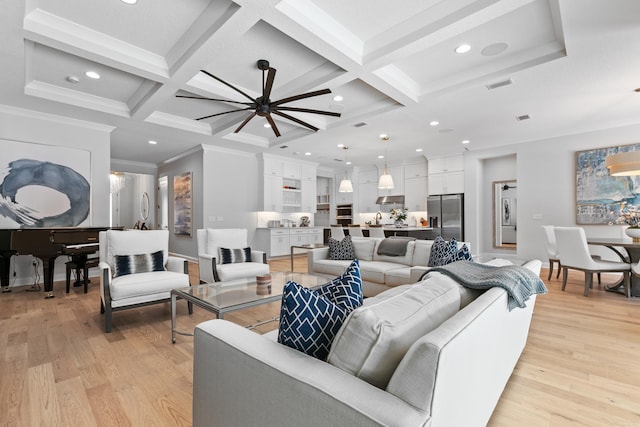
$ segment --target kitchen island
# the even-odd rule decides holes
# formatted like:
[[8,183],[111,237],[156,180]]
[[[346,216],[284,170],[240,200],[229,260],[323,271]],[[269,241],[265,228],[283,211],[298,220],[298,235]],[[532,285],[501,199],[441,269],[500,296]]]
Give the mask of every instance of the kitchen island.
[[[402,227],[396,227],[393,225],[382,225],[385,235],[385,237],[396,236],[412,237],[423,240],[432,238],[430,232],[434,229],[430,227],[412,227],[408,226]],[[328,238],[330,234],[330,228],[325,228],[324,239],[325,243],[328,242]],[[364,236],[369,237],[369,226],[361,227]],[[344,227],[345,236],[349,234],[348,228]]]

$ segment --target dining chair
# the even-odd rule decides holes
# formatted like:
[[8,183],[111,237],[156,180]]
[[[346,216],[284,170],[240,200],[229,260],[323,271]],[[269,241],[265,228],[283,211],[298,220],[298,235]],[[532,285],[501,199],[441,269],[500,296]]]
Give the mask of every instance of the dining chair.
[[347,227],[347,231],[348,230],[350,236],[355,237],[363,237],[363,233],[362,230],[359,225],[351,225]]
[[342,225],[331,225],[331,237],[336,240],[342,240],[345,236],[345,234]]
[[[549,263],[549,269],[548,280],[552,280],[551,279],[553,273],[554,263],[558,263],[558,269],[556,275],[556,279],[558,279],[562,268],[554,229],[556,228],[553,226],[547,225],[545,226],[541,226],[544,232],[545,240]],[[595,260],[599,260],[602,258],[598,255],[593,255],[592,253],[591,257]],[[601,274],[597,273],[598,284],[602,283],[601,282]]]
[[556,239],[554,230],[554,226],[542,226],[544,233],[545,241],[549,264],[549,269],[548,280],[550,280],[552,276],[554,265],[556,262],[558,265],[558,271],[557,269],[556,279],[558,278],[562,267],[560,262],[560,258],[558,252]]
[[384,238],[386,237],[384,231],[385,230],[381,227],[370,227],[369,230],[369,237],[373,237]]
[[609,261],[598,259],[594,259],[589,252],[586,236],[583,228],[579,227],[555,227],[554,231],[556,239],[563,276],[562,290],[565,291],[568,273],[569,268],[585,272],[585,283],[584,296],[588,296],[589,291],[593,285],[593,273],[610,272],[618,272],[623,273],[623,279],[628,299],[630,296],[630,279],[631,267],[629,263],[616,261]]

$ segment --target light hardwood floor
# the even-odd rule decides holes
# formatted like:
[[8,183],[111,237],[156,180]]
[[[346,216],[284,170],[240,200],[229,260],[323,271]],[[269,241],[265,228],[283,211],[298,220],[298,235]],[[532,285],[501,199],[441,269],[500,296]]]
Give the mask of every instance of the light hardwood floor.
[[[168,304],[114,313],[114,332],[105,335],[99,309],[98,287],[95,278],[86,296],[79,287],[66,296],[62,283],[55,283],[55,299],[45,300],[42,293],[26,293],[22,287],[0,296],[0,426],[56,425],[61,426],[187,426],[191,424],[192,363],[193,341],[191,337],[178,336],[177,344],[171,344]],[[490,422],[490,426],[640,426],[640,298],[630,299],[595,288],[587,298],[583,297],[582,274],[572,272],[566,292],[561,292],[559,280],[546,281],[550,293],[538,298],[527,345]],[[248,324],[278,315],[279,302],[226,315],[227,320]],[[195,306],[193,315],[189,316],[184,302],[179,303],[178,325],[184,331],[213,316]],[[290,269],[288,258],[272,262],[272,271],[284,271]],[[306,271],[306,259],[303,255],[296,258],[296,271]],[[195,264],[192,268],[192,283],[198,282]],[[278,327],[275,323],[261,327],[263,331]],[[604,281],[609,284],[613,277],[605,277]]]

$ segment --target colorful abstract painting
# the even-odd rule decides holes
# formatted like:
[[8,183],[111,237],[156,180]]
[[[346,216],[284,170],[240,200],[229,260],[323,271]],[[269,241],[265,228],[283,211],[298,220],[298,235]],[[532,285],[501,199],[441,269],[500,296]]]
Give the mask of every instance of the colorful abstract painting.
[[191,172],[187,172],[174,177],[173,191],[174,211],[174,234],[181,236],[192,236],[192,188],[191,184],[192,180]]
[[90,225],[91,188],[90,183],[91,153],[85,150],[8,140],[0,140],[0,224],[0,228],[46,227]]
[[605,160],[607,156],[621,152],[640,151],[640,144],[627,145],[588,150],[576,152],[576,223],[581,225],[598,224],[608,224],[613,222],[618,218],[621,206],[625,205],[640,206],[640,177],[636,176],[620,177],[611,177],[605,165]]

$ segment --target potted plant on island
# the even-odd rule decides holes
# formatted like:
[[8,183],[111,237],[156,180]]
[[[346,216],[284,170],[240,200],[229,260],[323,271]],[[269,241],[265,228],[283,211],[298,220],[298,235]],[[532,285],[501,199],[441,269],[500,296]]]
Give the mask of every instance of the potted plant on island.
[[390,211],[390,218],[394,220],[394,223],[395,227],[401,227],[404,225],[404,221],[407,219],[408,215],[407,216],[408,209],[404,208],[405,209],[395,208]]

